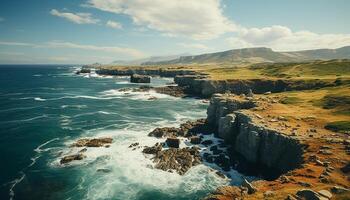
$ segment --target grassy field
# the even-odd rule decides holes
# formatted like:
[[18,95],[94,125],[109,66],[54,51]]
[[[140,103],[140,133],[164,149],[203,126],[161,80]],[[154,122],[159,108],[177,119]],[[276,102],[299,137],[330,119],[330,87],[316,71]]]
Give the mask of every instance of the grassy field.
[[319,61],[299,63],[268,63],[247,65],[231,66],[220,66],[203,68],[197,67],[197,70],[208,73],[213,79],[253,79],[257,78],[274,79],[350,79],[350,60],[331,60],[329,61]]

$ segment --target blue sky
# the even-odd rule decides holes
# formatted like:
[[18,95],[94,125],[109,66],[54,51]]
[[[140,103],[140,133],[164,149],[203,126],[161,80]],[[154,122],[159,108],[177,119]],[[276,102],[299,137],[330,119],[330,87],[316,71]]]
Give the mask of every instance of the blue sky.
[[98,62],[107,63],[117,60],[137,59],[151,56],[168,55],[187,53],[195,54],[233,49],[266,46],[278,51],[288,51],[323,48],[337,48],[343,46],[350,45],[350,27],[346,21],[349,17],[350,2],[346,0],[230,0],[134,0],[62,0],[56,1],[34,0],[29,1],[11,0],[1,0],[0,13],[0,63],[87,63]]

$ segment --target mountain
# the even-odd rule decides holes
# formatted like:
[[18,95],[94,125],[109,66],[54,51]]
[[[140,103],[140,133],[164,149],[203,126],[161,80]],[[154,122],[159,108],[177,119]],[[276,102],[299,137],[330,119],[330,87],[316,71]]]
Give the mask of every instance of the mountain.
[[344,59],[350,59],[350,46],[340,48],[336,49],[321,49],[300,51],[288,52],[276,52],[269,48],[262,47],[256,48],[250,48],[230,50],[221,52],[203,54],[194,56],[182,56],[176,59],[160,61],[156,62],[152,61],[143,62],[142,65],[155,65],[178,64],[193,64],[216,63],[248,63],[271,62],[296,62],[314,60]]
[[134,60],[118,60],[111,63],[113,65],[140,65],[143,63],[152,62],[152,63],[168,61],[169,60],[174,60],[184,56],[189,56],[191,55],[187,53],[185,54],[174,55],[162,56],[154,56],[146,58]]

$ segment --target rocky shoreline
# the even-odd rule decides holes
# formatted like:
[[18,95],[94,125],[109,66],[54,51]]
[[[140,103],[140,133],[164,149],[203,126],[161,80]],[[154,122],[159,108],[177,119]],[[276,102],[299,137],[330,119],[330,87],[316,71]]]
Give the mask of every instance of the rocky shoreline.
[[[147,87],[136,89],[143,91],[154,90],[158,92],[180,97],[191,95],[206,98],[211,98],[207,113],[207,119],[184,123],[178,128],[170,127],[156,128],[148,136],[166,139],[164,143],[158,143],[153,146],[143,148],[143,153],[153,155],[152,159],[155,164],[155,168],[170,172],[174,172],[184,175],[191,167],[203,162],[214,163],[224,172],[233,169],[245,174],[257,176],[264,179],[253,183],[244,180],[241,186],[223,186],[205,199],[331,199],[333,195],[350,195],[346,185],[341,185],[342,181],[335,181],[330,177],[335,176],[339,179],[344,180],[342,173],[349,173],[349,164],[336,160],[333,165],[334,158],[330,159],[324,155],[333,155],[327,147],[327,143],[333,145],[329,149],[349,148],[349,141],[343,139],[333,140],[313,139],[317,130],[310,128],[304,136],[297,131],[300,127],[300,118],[290,120],[282,116],[265,116],[261,114],[279,104],[280,99],[268,96],[272,93],[293,90],[306,90],[334,86],[335,82],[316,80],[229,80],[221,81],[211,80],[205,75],[194,72],[178,71],[166,72],[160,69],[139,71],[131,70],[105,70],[98,72],[110,75],[132,75],[133,73],[156,76],[173,77],[175,82],[179,86],[157,88]],[[221,140],[216,145],[210,140],[205,139],[205,134],[213,134]],[[294,188],[279,193],[271,190],[278,190],[290,186]],[[185,143],[189,146],[182,149],[180,143]],[[218,172],[218,176],[227,177],[224,173]],[[136,148],[137,144],[131,144],[131,148]],[[339,172],[339,166],[346,171]]]

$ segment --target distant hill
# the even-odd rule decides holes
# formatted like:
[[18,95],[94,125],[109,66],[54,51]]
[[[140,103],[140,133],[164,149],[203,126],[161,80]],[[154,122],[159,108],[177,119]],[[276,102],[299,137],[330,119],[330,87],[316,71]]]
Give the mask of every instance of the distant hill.
[[322,49],[301,51],[287,52],[276,52],[269,48],[262,47],[258,48],[250,48],[230,50],[221,52],[203,54],[194,56],[182,56],[178,58],[169,60],[157,61],[151,61],[143,62],[142,65],[155,65],[178,64],[193,64],[216,63],[244,63],[277,62],[297,62],[315,60],[343,59],[350,59],[350,46],[340,48],[336,49]]
[[142,63],[153,62],[162,62],[170,60],[174,60],[179,58],[183,56],[190,56],[190,54],[180,54],[178,55],[159,56],[154,56],[146,58],[134,60],[120,60],[112,62],[111,65],[125,65],[129,66],[134,65],[141,65]]

